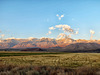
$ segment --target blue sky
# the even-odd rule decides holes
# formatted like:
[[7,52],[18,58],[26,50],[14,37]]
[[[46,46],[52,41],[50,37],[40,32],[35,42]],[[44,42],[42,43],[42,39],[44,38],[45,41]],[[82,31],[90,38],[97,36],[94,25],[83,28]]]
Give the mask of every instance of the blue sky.
[[[5,34],[5,38],[13,37],[17,38],[21,38],[36,37],[36,38],[45,37],[56,38],[59,33],[61,33],[61,31],[57,30],[53,30],[51,35],[46,35],[48,32],[50,27],[61,24],[66,24],[70,26],[71,26],[72,29],[79,29],[79,34],[75,35],[72,35],[72,38],[77,39],[90,39],[90,29],[94,30],[95,32],[94,37],[92,38],[96,39],[100,39],[100,1],[98,0],[0,0],[0,30],[2,31],[0,34],[0,35]],[[60,20],[58,19],[57,14],[62,15],[63,13],[64,17]]]

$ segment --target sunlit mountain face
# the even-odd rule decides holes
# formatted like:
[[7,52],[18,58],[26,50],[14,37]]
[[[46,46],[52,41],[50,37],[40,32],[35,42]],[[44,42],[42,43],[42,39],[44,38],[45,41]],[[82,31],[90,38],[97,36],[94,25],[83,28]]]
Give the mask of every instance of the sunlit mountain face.
[[[71,44],[75,44],[78,43],[78,44],[82,43],[86,44],[84,43],[93,43],[100,44],[100,40],[88,40],[80,39],[76,40],[69,38],[56,39],[46,38],[42,38],[38,39],[36,38],[33,38],[29,39],[9,39],[1,40],[0,44],[0,48],[2,49],[7,48],[20,48],[18,49],[23,48],[33,48],[37,47],[42,48],[62,48],[66,47]],[[85,45],[90,46],[88,44]],[[90,45],[91,47],[91,44]]]

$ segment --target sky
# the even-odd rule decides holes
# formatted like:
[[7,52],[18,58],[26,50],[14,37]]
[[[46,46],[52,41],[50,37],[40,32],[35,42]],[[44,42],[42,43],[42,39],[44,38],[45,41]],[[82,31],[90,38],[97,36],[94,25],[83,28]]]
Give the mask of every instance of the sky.
[[[78,31],[78,34],[72,34],[71,38],[72,37],[74,39],[90,39],[91,33],[90,35],[90,30],[92,30],[96,33],[93,34],[93,39],[100,39],[100,0],[0,0],[0,37],[8,38],[12,37],[19,38],[27,38],[32,37],[39,38],[44,37],[53,38],[57,38],[57,34],[58,35],[61,33],[65,33],[61,30],[56,28],[57,29],[51,30],[48,28],[53,27],[54,27],[57,25],[66,25],[70,26],[73,30]],[[64,34],[68,34],[68,31],[67,33]],[[49,32],[50,34],[47,33]]]

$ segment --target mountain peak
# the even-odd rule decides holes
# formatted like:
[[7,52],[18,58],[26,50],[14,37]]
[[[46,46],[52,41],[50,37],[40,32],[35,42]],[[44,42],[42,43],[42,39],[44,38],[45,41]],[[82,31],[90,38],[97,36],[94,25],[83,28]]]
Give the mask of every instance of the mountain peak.
[[100,44],[100,40],[90,40],[80,39],[76,40],[69,38],[56,39],[50,38],[42,38],[38,39],[36,38],[22,39],[17,39],[14,38],[10,39],[0,40],[0,46],[1,50],[3,48],[31,48],[35,47],[44,48],[48,48],[61,47],[65,47],[72,44],[76,44],[76,46],[77,46],[79,42],[81,46],[81,43],[85,43],[83,44],[89,45],[86,43],[95,43]]

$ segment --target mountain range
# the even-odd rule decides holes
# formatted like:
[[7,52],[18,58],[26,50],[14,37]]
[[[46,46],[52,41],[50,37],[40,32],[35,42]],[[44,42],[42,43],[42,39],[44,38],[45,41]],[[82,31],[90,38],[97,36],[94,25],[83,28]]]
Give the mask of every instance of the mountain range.
[[77,50],[89,50],[100,49],[100,40],[89,40],[79,39],[75,40],[70,38],[57,39],[47,38],[42,38],[38,39],[36,38],[32,38],[30,39],[8,39],[0,40],[0,49],[9,49],[10,48],[19,49],[34,48],[38,48],[49,49],[47,50],[51,49],[49,50],[54,49],[56,50],[57,48],[59,52],[59,50],[66,51],[71,50],[69,51],[74,50],[72,51]]

